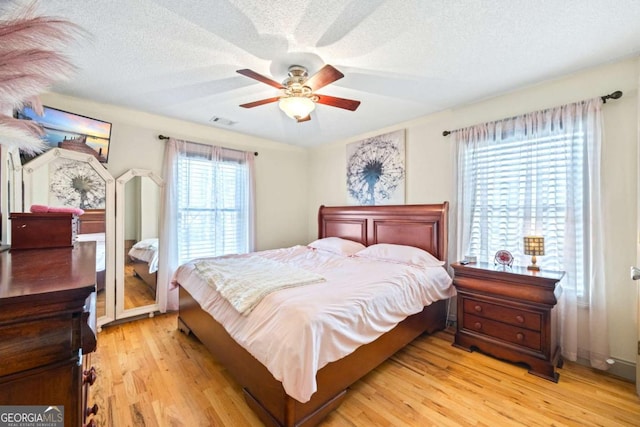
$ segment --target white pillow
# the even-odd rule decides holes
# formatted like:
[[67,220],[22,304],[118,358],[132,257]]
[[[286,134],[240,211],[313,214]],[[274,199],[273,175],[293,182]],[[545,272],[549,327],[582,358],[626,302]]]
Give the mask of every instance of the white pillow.
[[374,244],[356,253],[355,256],[385,261],[407,264],[422,267],[432,267],[443,266],[445,263],[427,252],[419,248],[409,246],[393,244]]
[[315,249],[322,250],[341,255],[350,256],[365,248],[363,244],[353,241],[336,237],[329,237],[325,238],[319,239],[308,244],[307,246]]
[[133,245],[133,248],[140,249],[157,249],[158,247],[158,239],[156,238],[151,238],[147,239],[144,239],[138,242]]

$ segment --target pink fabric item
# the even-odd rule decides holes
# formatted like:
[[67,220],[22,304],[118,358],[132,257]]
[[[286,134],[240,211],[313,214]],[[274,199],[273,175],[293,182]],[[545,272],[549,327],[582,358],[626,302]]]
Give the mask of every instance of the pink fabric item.
[[84,214],[84,210],[79,208],[67,207],[50,207],[50,206],[34,204],[35,205],[31,205],[30,210],[33,213],[49,213],[47,212],[56,213],[69,213],[77,215],[81,215]]
[[48,212],[49,208],[48,206],[35,204],[36,205],[31,205],[30,211],[33,213],[44,213]]
[[76,215],[80,215],[84,214],[84,210],[80,209],[81,208],[65,207],[49,207],[48,212],[53,213],[71,213]]

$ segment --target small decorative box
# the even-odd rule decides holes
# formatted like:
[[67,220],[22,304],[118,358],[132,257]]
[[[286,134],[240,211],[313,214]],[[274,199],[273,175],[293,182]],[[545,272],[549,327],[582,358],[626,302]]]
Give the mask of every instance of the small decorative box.
[[78,222],[78,216],[71,213],[49,213],[11,213],[9,218],[12,222],[11,227],[11,250],[18,249],[34,249],[68,247],[72,247],[76,241]]

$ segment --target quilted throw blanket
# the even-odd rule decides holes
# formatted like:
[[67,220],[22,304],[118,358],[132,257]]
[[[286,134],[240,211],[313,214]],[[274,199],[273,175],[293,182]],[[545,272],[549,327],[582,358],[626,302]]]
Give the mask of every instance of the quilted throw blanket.
[[259,302],[268,294],[281,289],[299,286],[325,281],[324,277],[313,272],[258,256],[247,256],[245,257],[228,257],[202,260],[194,262],[197,274],[224,297],[239,312],[244,315],[248,315]]

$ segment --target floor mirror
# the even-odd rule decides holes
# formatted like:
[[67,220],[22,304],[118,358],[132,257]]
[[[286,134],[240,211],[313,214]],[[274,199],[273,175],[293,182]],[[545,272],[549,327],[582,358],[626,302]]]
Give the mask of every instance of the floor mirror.
[[131,169],[116,179],[116,318],[120,319],[147,314],[152,317],[158,310],[156,285],[158,272],[158,251],[161,244],[159,233],[160,227],[159,221],[161,194],[164,184],[163,179],[153,172],[145,169]]
[[10,149],[4,146],[0,146],[0,158],[1,162],[0,171],[0,180],[2,183],[2,188],[0,189],[2,221],[2,244],[9,245],[11,241],[11,230],[9,217],[11,212],[23,212],[22,199],[22,166],[18,150],[14,148]]

